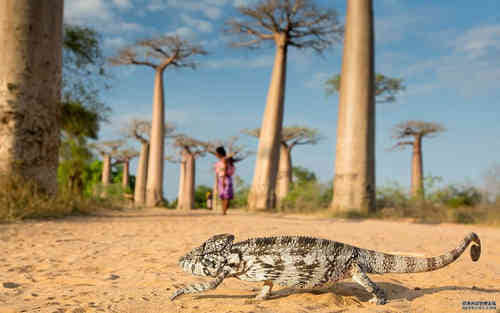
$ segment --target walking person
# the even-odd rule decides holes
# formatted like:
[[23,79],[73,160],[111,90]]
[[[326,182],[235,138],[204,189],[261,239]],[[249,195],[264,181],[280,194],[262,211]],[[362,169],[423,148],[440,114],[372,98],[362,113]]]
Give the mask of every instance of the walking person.
[[215,166],[215,171],[217,179],[217,185],[219,197],[222,201],[223,211],[223,215],[226,215],[230,202],[233,198],[233,186],[232,177],[235,172],[234,159],[230,156],[226,156],[225,148],[221,146],[216,148],[216,156],[219,160]]

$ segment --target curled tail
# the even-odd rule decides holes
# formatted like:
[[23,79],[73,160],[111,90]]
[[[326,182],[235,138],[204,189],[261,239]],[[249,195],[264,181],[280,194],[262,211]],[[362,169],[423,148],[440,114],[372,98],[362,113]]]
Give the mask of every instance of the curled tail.
[[437,257],[423,258],[407,256],[392,255],[368,250],[360,251],[360,258],[365,260],[366,271],[369,273],[412,273],[432,271],[442,268],[455,261],[466,249],[469,244],[473,242],[470,251],[471,258],[474,262],[479,260],[481,252],[481,245],[479,237],[475,233],[471,232],[461,241],[457,248]]

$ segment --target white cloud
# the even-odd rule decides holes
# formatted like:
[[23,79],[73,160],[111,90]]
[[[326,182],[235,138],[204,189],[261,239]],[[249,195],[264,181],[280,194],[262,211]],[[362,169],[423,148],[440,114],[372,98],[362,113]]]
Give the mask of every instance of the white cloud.
[[325,82],[333,75],[330,73],[322,72],[318,72],[314,74],[313,74],[312,78],[307,81],[304,83],[305,87],[313,89],[317,89],[317,88],[321,89],[325,89]]
[[116,6],[121,9],[129,9],[133,6],[130,0],[112,0],[115,6]]
[[183,22],[187,24],[189,26],[194,27],[200,31],[205,33],[212,32],[213,28],[211,23],[207,21],[193,18],[185,14],[181,14],[181,18]]
[[64,17],[66,23],[80,25],[89,25],[94,26],[106,33],[137,32],[141,32],[146,31],[144,27],[136,23],[125,22],[121,17],[115,14],[113,4],[125,8],[129,2],[129,0],[113,0],[113,2],[105,0],[66,0],[65,4]]
[[90,19],[97,20],[103,22],[110,21],[112,18],[112,14],[110,10],[104,3],[104,1],[100,0],[89,0],[85,1],[75,0],[68,0],[65,4],[65,13],[64,11],[65,20],[71,23],[78,24],[85,20]]
[[208,67],[213,69],[228,68],[251,68],[270,67],[273,65],[274,59],[274,55],[265,55],[251,59],[245,58],[227,58],[219,60],[215,60],[209,61],[205,63]]
[[116,49],[122,47],[126,44],[126,41],[121,37],[110,37],[104,39],[104,44],[107,48]]
[[171,32],[168,32],[167,35],[169,35],[174,36],[172,35],[177,35],[183,39],[187,40],[191,40],[196,38],[198,34],[189,27],[182,26],[184,27],[180,27],[175,30]]
[[182,9],[190,11],[197,11],[203,13],[207,17],[211,19],[215,19],[219,18],[222,14],[220,7],[226,4],[229,0],[151,0],[147,7],[148,10],[153,11],[164,10],[168,8],[168,7],[173,8]]
[[493,53],[497,54],[500,50],[500,25],[488,25],[486,26],[477,27],[469,30],[454,40],[451,44],[457,52],[463,52],[469,57],[473,59],[487,56],[488,54]]

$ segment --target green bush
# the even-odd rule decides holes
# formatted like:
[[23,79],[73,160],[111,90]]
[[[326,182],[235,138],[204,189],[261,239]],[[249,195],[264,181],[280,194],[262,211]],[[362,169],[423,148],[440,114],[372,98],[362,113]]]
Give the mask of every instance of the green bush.
[[482,199],[482,195],[480,191],[476,188],[471,186],[459,185],[450,185],[436,191],[428,197],[433,202],[453,208],[464,207],[464,206],[469,207],[476,206],[480,204]]
[[278,208],[279,211],[294,212],[313,212],[322,210],[328,207],[332,198],[332,188],[327,184],[322,184],[315,181],[310,181],[299,184],[297,183],[293,185],[287,196],[283,199]]

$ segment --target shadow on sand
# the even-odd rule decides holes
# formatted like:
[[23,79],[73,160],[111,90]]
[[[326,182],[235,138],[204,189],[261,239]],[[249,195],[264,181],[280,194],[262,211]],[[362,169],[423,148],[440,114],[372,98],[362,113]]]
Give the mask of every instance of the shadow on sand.
[[[274,292],[268,300],[274,300],[300,294],[311,294],[316,295],[329,294],[333,294],[338,297],[355,298],[360,301],[349,301],[354,304],[362,302],[367,302],[372,296],[356,283],[344,282],[346,283],[338,283],[331,287],[314,289],[303,289],[285,288]],[[410,289],[398,284],[381,282],[376,284],[386,292],[388,301],[393,301],[404,300],[411,301],[425,295],[433,294],[445,291],[457,290],[460,291],[473,291],[483,293],[500,293],[500,289],[489,289],[473,287],[447,286],[427,288],[417,289]],[[219,299],[223,298],[234,299],[246,299],[253,300],[257,294],[241,295],[201,295],[193,297],[196,299]],[[257,302],[260,300],[254,300]]]

